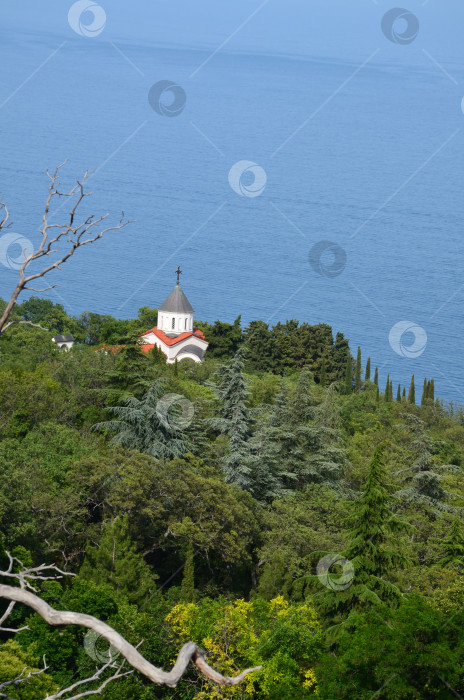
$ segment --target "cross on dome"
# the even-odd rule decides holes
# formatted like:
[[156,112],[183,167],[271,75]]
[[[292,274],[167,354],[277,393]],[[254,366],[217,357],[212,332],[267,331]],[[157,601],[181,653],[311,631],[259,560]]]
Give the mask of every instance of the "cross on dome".
[[177,271],[176,269],[175,274],[177,274],[177,285],[179,285],[180,278],[180,274],[182,274],[182,269],[181,271],[180,266],[178,266]]

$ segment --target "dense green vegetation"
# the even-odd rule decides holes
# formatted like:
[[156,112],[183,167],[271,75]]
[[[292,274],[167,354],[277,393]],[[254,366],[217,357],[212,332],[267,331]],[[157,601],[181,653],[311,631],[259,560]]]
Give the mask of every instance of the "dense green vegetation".
[[[169,669],[182,643],[191,639],[207,650],[209,663],[227,676],[261,663],[264,668],[235,687],[222,689],[205,680],[192,666],[176,689],[158,688],[136,673],[109,684],[101,694],[105,699],[320,698],[369,699],[450,698],[464,695],[464,412],[435,398],[433,379],[425,381],[421,397],[417,386],[379,389],[375,361],[350,352],[347,340],[326,325],[311,326],[293,321],[271,327],[258,320],[243,330],[240,323],[197,323],[211,344],[203,364],[166,365],[159,352],[141,353],[136,344],[137,335],[156,324],[156,309],[142,308],[136,320],[123,321],[92,313],[70,318],[60,305],[34,297],[15,307],[15,316],[47,327],[12,326],[0,340],[0,526],[4,547],[28,565],[53,562],[76,576],[40,583],[40,595],[54,607],[90,613],[114,626],[153,663]],[[107,647],[96,642],[91,650],[84,629],[69,627],[54,629],[24,607],[16,606],[7,626],[28,627],[16,635],[1,632],[0,684],[27,669],[39,669],[45,653],[50,668],[7,692],[11,699],[37,700],[90,674],[107,659]],[[59,351],[49,339],[54,333],[72,333],[78,341],[71,352]],[[96,348],[122,344],[118,350]]]

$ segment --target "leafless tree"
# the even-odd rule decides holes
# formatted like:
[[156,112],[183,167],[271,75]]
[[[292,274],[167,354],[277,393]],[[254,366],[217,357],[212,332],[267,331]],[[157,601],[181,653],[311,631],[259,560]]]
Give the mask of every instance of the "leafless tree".
[[[74,700],[100,693],[108,683],[137,671],[155,683],[173,688],[177,686],[191,660],[206,677],[223,686],[237,685],[250,673],[261,669],[261,666],[247,669],[235,677],[223,676],[207,664],[205,651],[193,642],[187,642],[181,649],[173,668],[167,672],[156,666],[146,659],[112,627],[90,615],[67,611],[57,611],[39,597],[37,588],[34,584],[44,581],[61,579],[64,575],[73,575],[63,571],[53,565],[43,565],[27,568],[17,557],[13,557],[7,552],[9,567],[0,573],[0,578],[12,578],[20,586],[0,584],[0,598],[10,601],[7,609],[0,619],[0,632],[18,632],[26,628],[4,628],[2,625],[18,602],[26,605],[52,626],[77,625],[87,628],[106,640],[122,658],[122,662],[116,663],[116,654],[112,657],[91,676],[76,682],[69,687],[47,696],[44,700],[69,700]],[[8,694],[2,691],[28,681],[31,677],[45,672],[49,667],[44,656],[43,667],[38,671],[28,671],[26,667],[16,678],[0,684],[0,698],[9,698]],[[100,679],[108,668],[114,669],[113,674],[102,681],[98,688],[81,691],[82,687]],[[132,670],[124,670],[126,661]],[[69,695],[77,690],[77,694]]]
[[[117,225],[102,228],[101,224],[108,218],[109,214],[96,218],[93,214],[78,220],[78,209],[84,199],[93,193],[85,191],[85,183],[91,175],[87,170],[81,179],[77,179],[75,184],[68,192],[61,192],[58,178],[61,168],[68,162],[66,160],[57,166],[53,174],[46,170],[50,181],[48,195],[42,217],[42,224],[40,231],[42,237],[40,244],[34,252],[28,255],[26,249],[22,250],[24,259],[19,269],[19,280],[0,318],[0,336],[12,325],[16,323],[38,326],[28,321],[20,320],[9,320],[13,309],[17,302],[19,295],[25,290],[41,293],[54,288],[55,284],[39,289],[29,285],[36,280],[42,278],[55,269],[59,269],[75,252],[79,248],[96,241],[109,231],[120,230],[131,222],[124,220],[124,211]],[[64,198],[70,198],[72,205],[64,223],[53,224],[49,222],[54,201]],[[0,200],[0,211],[3,218],[0,222],[0,233],[9,225],[10,213],[6,204]],[[43,268],[34,272],[30,270],[31,264],[43,259]],[[60,246],[65,249],[60,251],[55,246]],[[47,257],[57,255],[57,259],[52,262],[53,257]]]

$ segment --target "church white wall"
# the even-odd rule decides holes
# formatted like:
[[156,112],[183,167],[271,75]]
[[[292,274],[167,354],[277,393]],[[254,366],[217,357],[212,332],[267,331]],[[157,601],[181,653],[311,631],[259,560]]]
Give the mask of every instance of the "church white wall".
[[180,334],[184,332],[193,332],[193,314],[165,312],[161,311],[158,316],[158,328],[166,333],[173,333]]

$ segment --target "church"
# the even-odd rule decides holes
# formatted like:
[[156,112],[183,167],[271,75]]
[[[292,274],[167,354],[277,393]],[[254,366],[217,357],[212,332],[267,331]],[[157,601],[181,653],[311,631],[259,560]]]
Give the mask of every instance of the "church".
[[185,360],[196,362],[202,362],[208,344],[202,332],[194,327],[194,322],[193,318],[194,310],[180,287],[179,279],[182,272],[178,266],[176,271],[177,277],[177,282],[175,287],[158,309],[158,325],[141,335],[142,344],[141,349],[147,351],[157,347],[166,355],[168,363]]

